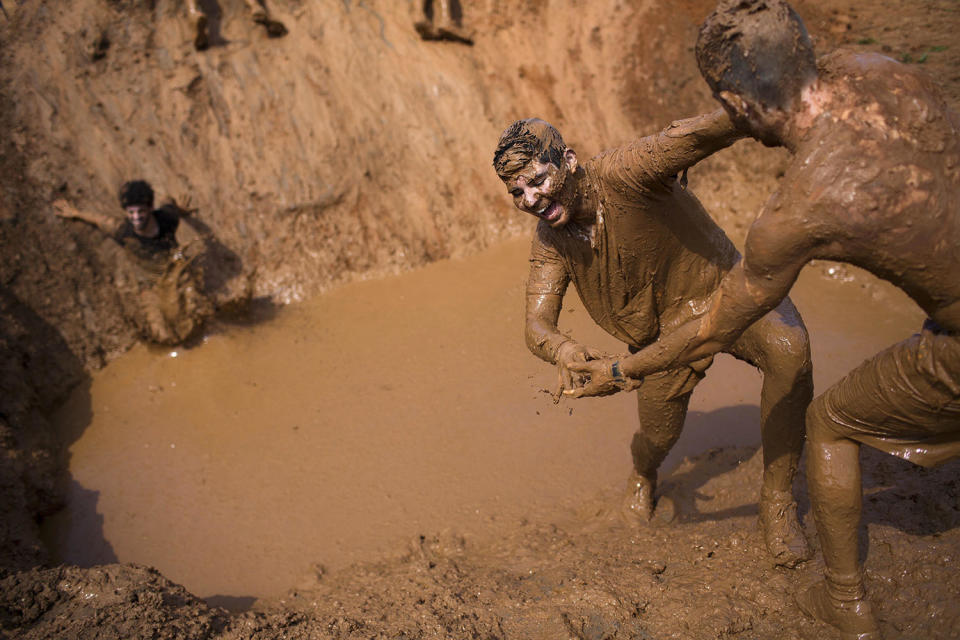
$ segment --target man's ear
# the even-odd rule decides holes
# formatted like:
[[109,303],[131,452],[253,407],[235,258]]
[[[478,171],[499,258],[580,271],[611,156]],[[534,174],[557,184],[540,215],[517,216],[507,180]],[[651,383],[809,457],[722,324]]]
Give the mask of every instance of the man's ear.
[[568,168],[570,172],[575,172],[578,164],[576,153],[573,149],[568,147],[564,152],[564,161]]

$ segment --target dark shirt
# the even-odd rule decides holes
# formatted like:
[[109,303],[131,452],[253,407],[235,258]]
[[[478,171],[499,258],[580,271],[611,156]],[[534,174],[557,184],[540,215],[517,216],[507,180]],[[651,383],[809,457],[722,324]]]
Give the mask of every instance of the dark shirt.
[[158,233],[152,237],[145,237],[137,234],[129,220],[124,220],[113,239],[124,248],[148,278],[155,279],[161,275],[169,260],[174,250],[178,246],[175,233],[179,224],[179,215],[165,208],[152,211],[158,227]]

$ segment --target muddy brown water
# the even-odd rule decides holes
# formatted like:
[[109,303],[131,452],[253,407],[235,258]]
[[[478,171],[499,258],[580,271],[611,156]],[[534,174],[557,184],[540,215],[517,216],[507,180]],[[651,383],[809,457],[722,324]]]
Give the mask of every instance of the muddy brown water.
[[[315,562],[332,570],[401,550],[414,536],[452,529],[469,537],[496,536],[526,519],[559,519],[578,503],[622,486],[630,470],[629,441],[636,424],[632,395],[554,403],[544,390],[555,386],[555,371],[526,352],[522,334],[523,290],[529,241],[520,238],[464,260],[442,262],[404,275],[354,283],[300,305],[286,307],[270,322],[211,335],[199,347],[169,351],[138,347],[94,375],[90,387],[78,389],[54,417],[70,448],[67,508],[44,522],[44,536],[59,560],[83,566],[119,561],[151,565],[213,603],[242,608],[256,598],[276,596],[297,583]],[[923,315],[903,294],[863,273],[833,264],[808,266],[792,294],[811,332],[818,392],[873,352],[913,333]],[[684,457],[717,446],[759,443],[759,375],[753,368],[721,355],[694,394],[685,432],[663,467],[667,471]],[[591,323],[575,295],[570,295],[560,323],[584,341],[616,352],[623,348]]]

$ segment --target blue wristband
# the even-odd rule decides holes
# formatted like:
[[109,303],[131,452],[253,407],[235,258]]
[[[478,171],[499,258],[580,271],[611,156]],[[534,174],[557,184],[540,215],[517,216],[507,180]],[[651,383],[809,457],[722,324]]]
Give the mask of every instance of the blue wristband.
[[616,380],[623,380],[624,377],[620,369],[620,365],[619,361],[615,361],[611,367],[611,371],[612,377]]

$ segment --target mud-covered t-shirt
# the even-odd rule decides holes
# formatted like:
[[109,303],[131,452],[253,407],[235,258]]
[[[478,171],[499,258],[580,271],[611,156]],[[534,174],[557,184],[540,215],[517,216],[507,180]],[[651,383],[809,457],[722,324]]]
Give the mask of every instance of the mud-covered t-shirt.
[[141,271],[142,275],[154,280],[162,274],[168,262],[173,251],[177,246],[176,233],[179,223],[179,217],[176,213],[163,208],[152,211],[158,225],[158,233],[152,237],[145,237],[137,234],[129,220],[124,220],[114,237],[115,241],[124,247]]
[[707,299],[738,258],[735,247],[694,196],[680,182],[675,172],[667,176],[661,167],[676,164],[662,162],[670,129],[600,155],[585,163],[585,178],[597,193],[599,202],[594,225],[590,229],[572,222],[557,230],[542,221],[538,224],[532,246],[527,295],[563,294],[571,279],[587,311],[599,326],[626,344],[641,348],[655,340],[663,327],[675,325],[702,311]]

